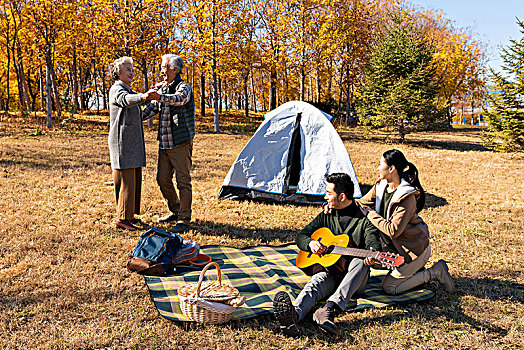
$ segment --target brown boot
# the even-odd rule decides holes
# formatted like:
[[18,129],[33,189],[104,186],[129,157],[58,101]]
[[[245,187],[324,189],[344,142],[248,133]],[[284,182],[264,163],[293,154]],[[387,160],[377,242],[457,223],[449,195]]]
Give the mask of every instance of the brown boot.
[[438,281],[439,283],[443,285],[445,290],[450,293],[455,291],[455,285],[451,276],[448,271],[448,267],[446,262],[441,259],[430,268],[428,270],[430,274],[430,279]]
[[313,315],[313,321],[322,329],[332,335],[338,335],[338,328],[335,323],[334,320],[335,315],[338,313],[335,309],[324,306],[316,310]]
[[298,316],[289,296],[287,292],[281,291],[277,293],[273,302],[273,308],[275,316],[280,326],[280,330],[286,335],[291,336],[297,336],[301,334],[297,325],[298,320]]

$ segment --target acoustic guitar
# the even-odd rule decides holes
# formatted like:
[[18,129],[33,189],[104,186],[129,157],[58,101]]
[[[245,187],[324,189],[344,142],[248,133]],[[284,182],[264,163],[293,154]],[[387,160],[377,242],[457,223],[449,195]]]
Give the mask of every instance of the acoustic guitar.
[[[349,256],[363,258],[369,257],[377,259],[383,265],[390,267],[398,267],[404,263],[404,257],[393,253],[368,250],[348,247],[350,243],[350,237],[346,234],[334,235],[329,228],[324,227],[316,230],[312,235],[311,238],[321,243],[327,247],[326,253],[320,255],[301,250],[298,254],[296,260],[296,266],[302,269],[306,274],[311,275],[322,269],[314,267],[320,265],[329,270],[335,266],[343,256]],[[342,268],[339,266],[334,271],[341,272]]]

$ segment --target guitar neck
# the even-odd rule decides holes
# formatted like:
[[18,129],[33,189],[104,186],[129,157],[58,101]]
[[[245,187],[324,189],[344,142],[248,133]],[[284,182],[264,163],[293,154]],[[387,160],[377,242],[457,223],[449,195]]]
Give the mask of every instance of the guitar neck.
[[376,251],[370,251],[362,249],[345,247],[334,246],[332,252],[331,250],[330,254],[334,254],[350,256],[357,257],[365,258],[367,257],[376,258],[379,256],[380,252]]

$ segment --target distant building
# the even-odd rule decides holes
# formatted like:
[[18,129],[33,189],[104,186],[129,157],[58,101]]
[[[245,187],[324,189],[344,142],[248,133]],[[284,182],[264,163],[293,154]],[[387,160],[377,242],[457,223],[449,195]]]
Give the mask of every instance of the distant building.
[[[473,100],[473,108],[472,103],[471,95],[464,95],[459,98],[453,97],[451,101],[451,112],[453,116],[452,123],[456,124],[473,125],[481,125],[485,126],[489,124],[488,123],[483,113],[485,109],[490,109],[487,99],[479,100],[477,101]],[[495,94],[501,92],[499,91],[493,90],[488,92],[488,94]]]

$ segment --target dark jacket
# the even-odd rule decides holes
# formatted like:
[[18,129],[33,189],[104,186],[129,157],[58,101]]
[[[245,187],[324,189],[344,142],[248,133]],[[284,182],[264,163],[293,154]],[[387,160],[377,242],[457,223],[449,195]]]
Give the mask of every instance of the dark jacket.
[[[191,140],[195,135],[195,105],[193,92],[192,92],[189,100],[186,104],[179,106],[167,105],[163,103],[161,105],[160,116],[163,116],[163,108],[169,108],[170,114],[171,129],[173,137],[173,141],[175,146]],[[179,74],[175,79],[168,87],[167,94],[173,94],[177,91],[180,84],[186,82],[182,80]],[[157,139],[160,140],[161,137],[159,128]]]

